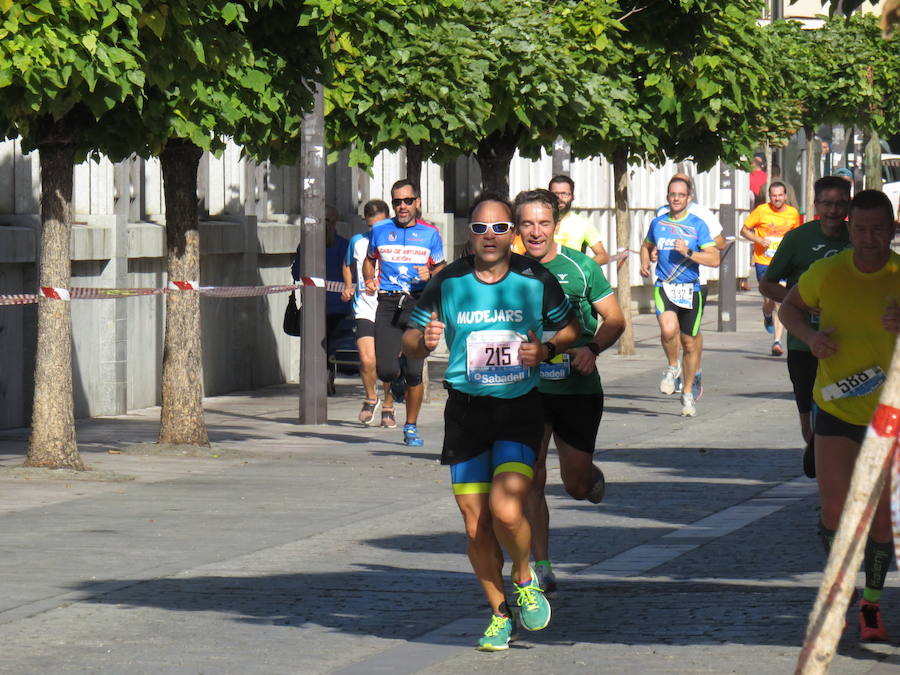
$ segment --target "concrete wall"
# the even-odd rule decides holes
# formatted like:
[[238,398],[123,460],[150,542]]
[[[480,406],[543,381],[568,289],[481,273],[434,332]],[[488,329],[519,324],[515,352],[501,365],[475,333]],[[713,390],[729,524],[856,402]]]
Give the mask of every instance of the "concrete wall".
[[[198,196],[201,214],[201,284],[216,286],[252,286],[290,283],[289,267],[300,236],[300,177],[298,168],[254,164],[241,158],[239,147],[230,144],[220,158],[204,155],[198,174]],[[165,207],[159,161],[135,159],[117,165],[103,159],[79,164],[74,175],[75,212],[72,239],[72,286],[106,288],[162,288],[166,287],[164,224]],[[163,295],[72,302],[74,397],[78,417],[114,414],[159,403],[165,303]],[[213,395],[294,380],[299,372],[299,339],[286,337],[280,327],[287,295],[282,294],[251,298],[201,298],[205,394]],[[16,141],[0,142],[0,295],[35,292],[40,229],[39,206],[39,167],[37,153],[23,155]],[[30,419],[36,333],[36,306],[0,306],[0,429],[26,426]],[[423,212],[441,230],[448,252],[459,251],[466,238],[464,214],[481,180],[476,162],[463,158],[444,167],[428,163],[423,167]],[[347,237],[365,227],[359,215],[368,198],[389,199],[389,186],[405,174],[403,156],[384,153],[378,157],[371,175],[340,162],[327,168],[327,197],[340,211],[339,233]],[[611,168],[602,160],[573,161],[569,170],[576,182],[576,206],[595,221],[609,250],[615,251]],[[676,166],[635,168],[631,177],[634,232],[632,248],[637,248],[654,209],[664,201],[665,183]],[[546,185],[552,173],[550,157],[534,162],[515,158],[511,172],[512,191]],[[697,175],[699,197],[708,207],[718,208],[718,170]],[[646,282],[635,273],[632,279],[638,298]],[[740,273],[747,275],[747,254],[742,246]],[[615,281],[615,266],[607,266],[607,274]],[[689,163],[676,168],[696,174]]]

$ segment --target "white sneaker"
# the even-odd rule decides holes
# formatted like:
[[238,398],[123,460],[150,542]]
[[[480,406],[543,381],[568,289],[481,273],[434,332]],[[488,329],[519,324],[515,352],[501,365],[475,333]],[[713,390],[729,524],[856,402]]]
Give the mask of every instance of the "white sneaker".
[[670,395],[675,392],[676,380],[681,377],[681,370],[680,366],[667,366],[663,372],[663,375],[659,387],[662,394]]
[[689,392],[684,392],[681,397],[682,408],[681,413],[682,416],[691,417],[696,415],[696,410],[693,393]]

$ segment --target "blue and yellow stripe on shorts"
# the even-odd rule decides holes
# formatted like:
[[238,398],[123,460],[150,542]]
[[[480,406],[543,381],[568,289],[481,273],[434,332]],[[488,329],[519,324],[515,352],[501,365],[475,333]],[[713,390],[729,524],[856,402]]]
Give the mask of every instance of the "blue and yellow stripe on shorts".
[[492,447],[475,457],[451,466],[451,479],[454,495],[481,494],[489,494],[494,477],[502,473],[512,472],[522,474],[530,479],[534,476],[535,451],[527,445],[510,441],[496,441]]

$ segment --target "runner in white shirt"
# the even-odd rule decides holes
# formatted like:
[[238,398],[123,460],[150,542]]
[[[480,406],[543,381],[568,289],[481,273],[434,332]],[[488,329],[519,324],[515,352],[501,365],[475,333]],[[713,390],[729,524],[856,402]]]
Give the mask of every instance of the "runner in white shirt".
[[[363,282],[362,265],[367,255],[370,242],[369,234],[373,225],[390,218],[389,206],[383,200],[371,200],[365,204],[363,211],[369,231],[355,234],[351,239],[342,269],[344,284],[342,299],[353,302],[352,307],[356,324],[357,345],[360,365],[360,375],[365,391],[365,399],[358,417],[359,421],[367,425],[372,424],[382,403],[376,392],[375,315],[377,304],[377,296],[366,294]],[[394,401],[389,385],[384,384],[384,407],[393,410]],[[357,284],[354,290],[354,276]]]

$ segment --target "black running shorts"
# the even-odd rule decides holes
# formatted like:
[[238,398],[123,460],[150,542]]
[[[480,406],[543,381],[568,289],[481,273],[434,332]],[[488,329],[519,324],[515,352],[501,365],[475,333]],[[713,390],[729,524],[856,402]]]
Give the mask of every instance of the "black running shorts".
[[454,390],[448,390],[448,399],[444,410],[445,431],[441,460],[441,464],[455,464],[472,458],[491,448],[496,441],[518,442],[539,452],[544,430],[544,418],[541,396],[536,388],[523,396],[510,399],[482,396],[470,396]]
[[594,394],[558,394],[542,393],[545,418],[545,424],[550,425],[557,436],[567,444],[580,451],[592,454],[595,449],[597,435],[604,408],[604,396],[602,392]]
[[818,359],[809,351],[788,349],[787,356],[787,363],[790,379],[792,383],[797,409],[800,414],[811,413],[813,402],[813,392],[818,363]]
[[375,325],[374,321],[367,319],[358,319],[356,321],[356,339],[367,337],[375,338]]
[[838,436],[850,439],[861,445],[864,441],[867,430],[867,426],[855,425],[844,421],[816,407],[814,415],[814,430],[817,435],[824,436]]
[[[375,341],[377,378],[383,382],[389,383],[395,380],[401,373],[400,355],[403,335],[410,315],[415,306],[418,294],[414,295],[394,293],[379,293],[375,321]],[[406,357],[405,376],[407,386],[416,386],[422,384],[423,378],[424,359],[417,359]]]
[[661,286],[655,286],[654,291],[654,298],[656,314],[658,316],[667,311],[674,312],[677,316],[681,333],[693,337],[700,333],[700,326],[703,314],[703,298],[699,291],[693,291],[692,308],[688,309],[678,306],[669,299]]

